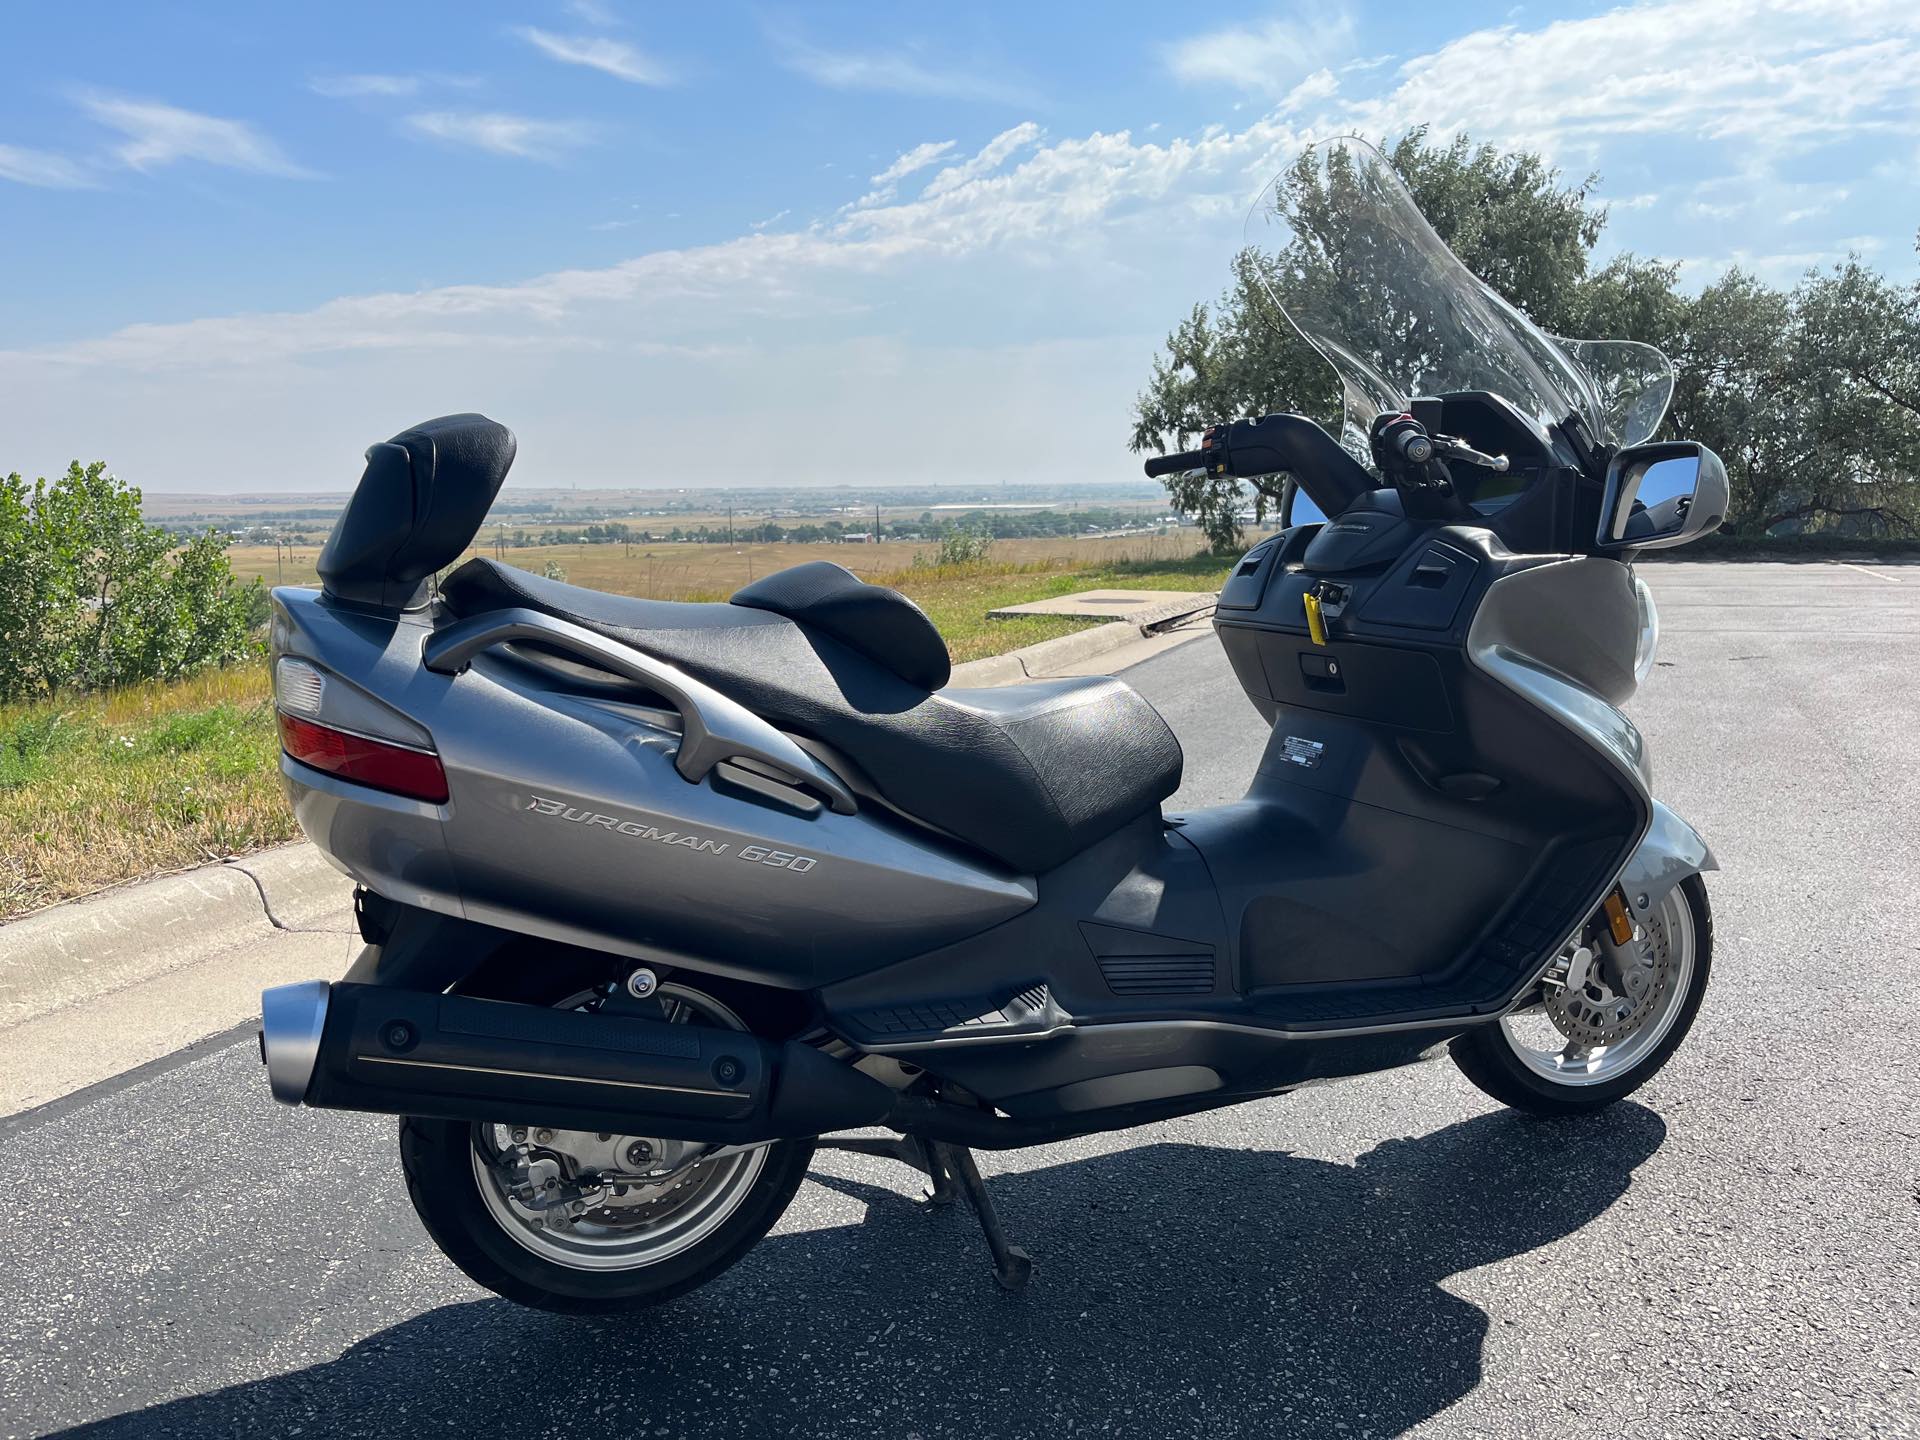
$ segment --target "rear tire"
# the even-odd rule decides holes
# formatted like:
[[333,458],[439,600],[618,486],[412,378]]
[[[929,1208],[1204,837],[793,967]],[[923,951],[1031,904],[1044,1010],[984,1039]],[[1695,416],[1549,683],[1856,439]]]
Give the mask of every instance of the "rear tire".
[[1688,1035],[1702,1001],[1710,975],[1713,944],[1712,918],[1703,881],[1696,875],[1685,879],[1674,893],[1685,910],[1685,928],[1692,948],[1684,986],[1662,1036],[1615,1073],[1575,1082],[1546,1074],[1538,1061],[1529,1062],[1505,1020],[1483,1025],[1452,1041],[1451,1054],[1457,1067],[1478,1089],[1509,1107],[1545,1117],[1589,1114],[1613,1104],[1640,1088],[1662,1068]]
[[[605,1314],[637,1311],[672,1299],[712,1280],[742,1257],[779,1220],[805,1177],[816,1143],[811,1139],[776,1142],[761,1152],[700,1162],[690,1173],[696,1176],[704,1166],[740,1166],[738,1179],[719,1208],[725,1217],[701,1225],[657,1253],[636,1245],[624,1254],[540,1242],[540,1226],[527,1226],[501,1191],[484,1196],[480,1187],[494,1185],[487,1166],[476,1158],[479,1129],[472,1123],[404,1116],[399,1127],[401,1165],[414,1209],[440,1251],[474,1282],[516,1303],[560,1313]],[[530,1004],[577,1007],[601,979],[604,961],[563,952],[531,964],[525,955],[462,986],[462,992]],[[741,1016],[756,996],[717,998],[704,983],[699,991],[671,981],[656,992],[678,1018],[743,1030],[757,1028]]]
[[815,1146],[811,1140],[776,1142],[746,1195],[724,1222],[690,1248],[656,1262],[612,1270],[577,1269],[539,1257],[507,1233],[482,1198],[472,1157],[473,1125],[462,1122],[406,1117],[400,1123],[401,1162],[414,1208],[439,1250],[472,1280],[507,1299],[536,1308],[563,1313],[602,1314],[638,1311],[674,1298],[709,1282],[741,1258],[779,1220],[804,1178]]

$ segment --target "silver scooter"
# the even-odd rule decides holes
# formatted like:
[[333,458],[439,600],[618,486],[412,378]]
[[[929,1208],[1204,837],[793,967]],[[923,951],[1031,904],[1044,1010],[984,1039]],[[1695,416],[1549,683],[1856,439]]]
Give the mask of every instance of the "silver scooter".
[[759,579],[723,603],[673,603],[592,592],[476,557],[434,581],[472,543],[513,461],[512,434],[482,416],[447,416],[380,443],[319,561],[324,588],[275,590],[271,645],[286,785],[305,833],[354,880],[364,950],[342,980],[277,987],[263,996],[262,1050],[273,1095],[287,1103],[397,1114],[408,1191],[433,1240],[471,1278],[511,1299],[562,1311],[623,1311],[685,1293],[733,1263],[779,1219],[821,1142],[897,1157],[979,1214],[1001,1284],[1024,1285],[1031,1262],[1007,1240],[970,1152],[1039,1144],[1208,1110],[1447,1053],[1478,1086],[1508,1105],[1553,1115],[1593,1111],[1639,1088],[1675,1052],[1702,1001],[1712,953],[1704,842],[1651,795],[1650,761],[1622,706],[1651,667],[1658,620],[1632,556],[1713,530],[1727,509],[1725,469],[1699,444],[1655,441],[1673,369],[1649,347],[1552,340],[1468,273],[1435,237],[1379,154],[1348,140],[1314,150],[1255,207],[1253,244],[1279,304],[1344,383],[1341,437],[1291,413],[1215,426],[1196,449],[1146,467],[1290,478],[1289,524],[1236,562],[1218,598],[1216,633],[1272,737],[1243,800],[1166,815],[1183,757],[1161,716],[1119,679],[1078,677],[981,690],[950,687],[946,646],[912,601],[818,561]]

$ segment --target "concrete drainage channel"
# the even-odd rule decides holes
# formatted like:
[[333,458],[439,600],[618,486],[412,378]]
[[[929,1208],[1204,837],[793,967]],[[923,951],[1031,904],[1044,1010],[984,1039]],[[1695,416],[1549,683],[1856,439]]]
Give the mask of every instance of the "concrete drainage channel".
[[[352,882],[302,841],[194,870],[108,890],[0,925],[0,1119],[34,1109],[233,1029],[257,1016],[260,990],[283,982],[342,974],[359,944],[351,906]],[[953,686],[993,687],[1046,677],[1111,673],[1207,633],[1213,597],[1182,595],[1127,612],[1127,617],[954,669]]]

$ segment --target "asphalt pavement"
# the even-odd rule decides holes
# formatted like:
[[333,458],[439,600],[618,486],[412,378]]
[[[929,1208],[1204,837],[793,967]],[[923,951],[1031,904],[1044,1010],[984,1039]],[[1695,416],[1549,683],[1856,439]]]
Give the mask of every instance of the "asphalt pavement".
[[[522,1310],[474,1288],[431,1248],[406,1202],[388,1120],[286,1109],[270,1103],[248,1026],[0,1124],[0,1434],[168,1435],[965,1436],[1920,1436],[1920,1062],[1911,1038],[1920,1008],[1920,566],[1649,564],[1666,627],[1658,667],[1631,709],[1654,749],[1658,793],[1706,834],[1724,869],[1710,880],[1718,937],[1713,986],[1688,1044],[1636,1099],[1583,1122],[1540,1122],[1500,1110],[1442,1062],[1117,1135],[981,1158],[1013,1235],[1037,1260],[1027,1294],[998,1292],[970,1217],[915,1208],[913,1176],[889,1161],[825,1152],[776,1232],[720,1281],[644,1318],[590,1323]],[[1216,646],[1204,640],[1140,665],[1127,676],[1166,713],[1187,750],[1187,782],[1174,807],[1236,799],[1265,737]]]

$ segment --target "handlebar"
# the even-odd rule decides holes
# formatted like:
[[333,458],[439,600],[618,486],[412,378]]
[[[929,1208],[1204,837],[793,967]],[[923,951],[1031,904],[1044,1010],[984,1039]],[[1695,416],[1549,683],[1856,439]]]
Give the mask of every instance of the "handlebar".
[[1410,425],[1404,428],[1388,431],[1390,439],[1402,458],[1412,465],[1424,465],[1434,457],[1435,445],[1430,436],[1416,426]]
[[1147,477],[1156,478],[1193,469],[1205,468],[1207,458],[1205,451],[1193,451],[1176,453],[1147,460],[1144,464],[1144,471]]

